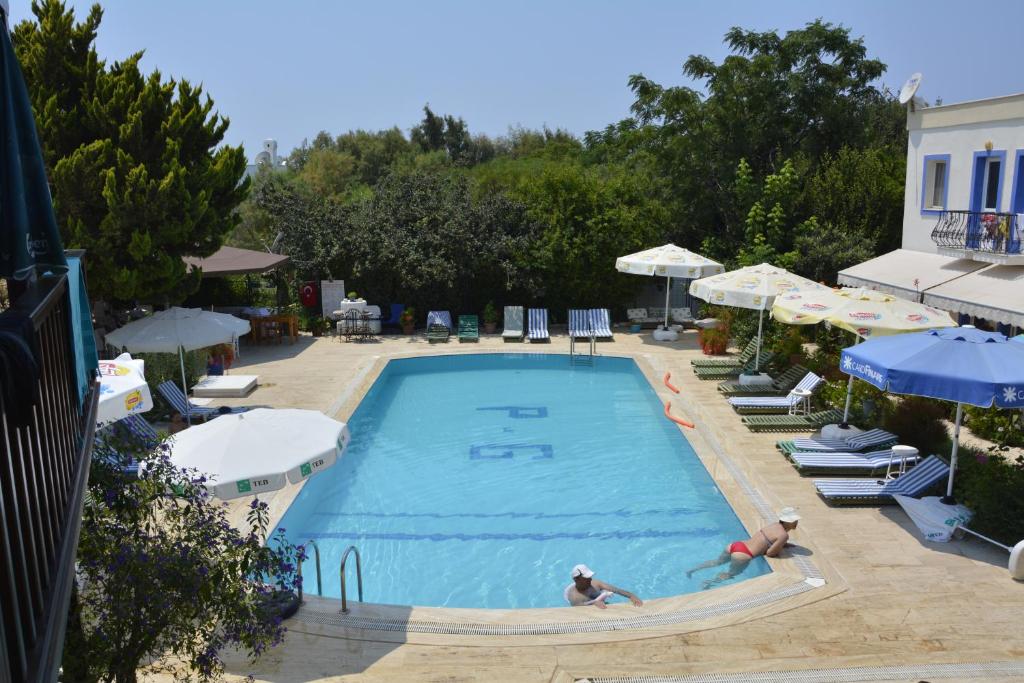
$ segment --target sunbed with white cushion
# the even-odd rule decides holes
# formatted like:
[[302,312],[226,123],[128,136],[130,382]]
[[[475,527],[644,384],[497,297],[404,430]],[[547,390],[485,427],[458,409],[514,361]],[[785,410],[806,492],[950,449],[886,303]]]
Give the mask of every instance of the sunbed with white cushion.
[[524,320],[523,316],[524,310],[522,306],[504,306],[504,328],[502,332],[502,337],[505,341],[514,340],[521,340],[524,335]]
[[895,479],[888,480],[876,478],[851,478],[817,479],[813,482],[819,495],[829,503],[835,505],[880,504],[895,503],[893,495],[897,494],[918,497],[949,476],[949,466],[933,454],[905,474]]
[[204,421],[226,413],[236,413],[248,411],[250,407],[216,408],[197,406],[191,402],[174,382],[168,380],[157,386],[159,392],[175,411],[192,419],[199,419]]
[[806,397],[801,392],[814,392],[823,381],[821,377],[812,372],[808,372],[802,380],[785,396],[768,396],[752,397],[748,396],[730,397],[728,402],[739,412],[784,412],[795,406]]

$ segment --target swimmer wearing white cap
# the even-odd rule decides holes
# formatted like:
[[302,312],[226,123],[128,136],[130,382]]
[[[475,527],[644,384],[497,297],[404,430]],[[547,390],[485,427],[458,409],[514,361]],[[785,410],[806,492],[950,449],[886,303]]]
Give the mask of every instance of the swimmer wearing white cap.
[[578,564],[573,567],[571,574],[573,582],[565,588],[564,597],[571,606],[594,605],[601,609],[607,609],[605,601],[614,594],[621,595],[629,599],[634,606],[639,606],[643,604],[642,600],[630,592],[594,578],[594,572],[584,564]]
[[703,581],[703,588],[707,589],[716,584],[733,577],[745,570],[753,558],[763,555],[776,558],[788,541],[790,531],[795,530],[801,517],[793,507],[786,507],[778,512],[778,521],[761,529],[746,541],[734,541],[717,558],[698,565],[687,571],[687,577],[702,569],[718,566],[726,563],[730,564],[728,571],[720,573],[716,577]]

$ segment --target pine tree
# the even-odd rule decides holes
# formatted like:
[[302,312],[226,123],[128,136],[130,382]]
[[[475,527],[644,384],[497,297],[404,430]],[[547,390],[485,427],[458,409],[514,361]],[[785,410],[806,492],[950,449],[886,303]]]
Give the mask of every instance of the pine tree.
[[208,256],[217,250],[239,220],[235,211],[248,192],[248,180],[241,182],[247,164],[242,147],[220,146],[230,121],[213,110],[212,99],[186,80],[164,80],[159,70],[145,77],[139,68],[142,52],[109,66],[98,58],[94,44],[103,11],[95,4],[84,22],[75,24],[75,13],[60,0],[43,0],[32,3],[36,22],[21,22],[12,34],[35,110],[51,183],[56,213],[66,247],[87,250],[91,293],[98,298],[120,301],[178,302],[198,287],[199,273],[188,273],[181,256]]

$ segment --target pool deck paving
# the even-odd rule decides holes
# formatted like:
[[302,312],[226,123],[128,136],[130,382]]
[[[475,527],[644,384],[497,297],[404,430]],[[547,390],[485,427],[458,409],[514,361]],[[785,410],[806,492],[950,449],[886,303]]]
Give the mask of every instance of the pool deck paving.
[[[702,356],[692,330],[673,343],[652,342],[649,332],[632,334],[615,329],[615,341],[598,343],[598,354],[633,356],[663,400],[672,399],[672,412],[699,425],[686,435],[745,525],[756,530],[766,510],[795,505],[804,517],[793,537],[795,554],[770,561],[773,573],[695,595],[651,601],[640,609],[618,603],[603,611],[589,608],[505,611],[447,610],[354,604],[350,616],[338,615],[340,602],[311,598],[289,625],[287,640],[253,665],[237,654],[226,659],[231,680],[252,674],[257,681],[609,681],[641,680],[750,680],[791,680],[802,670],[805,680],[1024,680],[1024,584],[1009,578],[1006,552],[972,539],[943,544],[924,542],[899,506],[829,508],[773,445],[789,435],[750,433],[716,388],[717,382],[696,380],[689,360]],[[385,336],[367,343],[303,336],[293,345],[244,347],[231,372],[259,375],[259,388],[247,398],[218,400],[217,405],[259,404],[312,409],[346,420],[389,357],[482,352],[569,353],[568,337],[554,333],[550,344],[507,343],[497,336],[481,336],[479,344],[429,344],[423,336]],[[267,497],[274,520],[283,514],[300,487],[291,487]],[[682,392],[676,397],[660,381],[665,371]],[[397,623],[391,630],[357,627],[360,623]],[[621,626],[637,617],[650,618],[649,627]],[[230,509],[237,523],[244,518],[244,500]],[[337,568],[324,568],[325,581],[336,580]],[[820,578],[802,585],[810,566]],[[796,586],[789,596],[768,599]],[[512,625],[506,634],[497,624]]]

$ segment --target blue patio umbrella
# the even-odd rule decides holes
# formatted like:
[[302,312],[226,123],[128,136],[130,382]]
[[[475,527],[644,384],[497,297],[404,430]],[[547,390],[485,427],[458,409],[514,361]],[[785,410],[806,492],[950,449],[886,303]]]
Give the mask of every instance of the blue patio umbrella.
[[32,108],[19,64],[15,56],[7,26],[6,2],[0,4],[0,118],[0,276],[20,280],[31,279],[36,273],[45,271],[64,272],[67,266],[59,233],[54,216],[44,163],[39,145]]
[[1024,343],[1011,343],[1003,334],[986,332],[970,327],[959,327],[871,339],[842,351],[840,365],[844,372],[891,393],[928,397],[956,402],[957,406],[950,472],[945,501],[951,503],[963,404],[985,407],[1024,408]]

